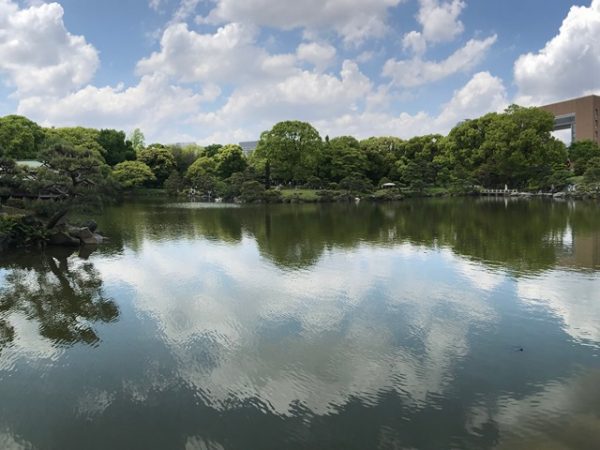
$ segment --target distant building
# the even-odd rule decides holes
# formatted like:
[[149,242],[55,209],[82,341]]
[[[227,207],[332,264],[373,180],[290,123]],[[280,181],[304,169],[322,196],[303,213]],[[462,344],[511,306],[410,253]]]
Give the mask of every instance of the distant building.
[[240,142],[239,145],[242,149],[245,155],[248,156],[256,149],[258,145],[258,141],[248,141],[246,142]]
[[539,107],[551,113],[555,116],[555,131],[560,130],[571,129],[572,142],[584,140],[591,140],[599,144],[599,122],[600,96],[592,95],[589,96],[568,100]]

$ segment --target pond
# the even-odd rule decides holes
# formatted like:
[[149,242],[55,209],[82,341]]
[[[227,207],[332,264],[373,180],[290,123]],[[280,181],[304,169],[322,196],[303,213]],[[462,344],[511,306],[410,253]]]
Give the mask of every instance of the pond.
[[595,203],[497,199],[410,200],[395,204],[232,206],[153,201],[124,204],[107,209],[98,223],[111,242],[96,249],[14,253],[0,258],[0,449],[293,449],[316,448],[371,449],[600,448],[600,205]]

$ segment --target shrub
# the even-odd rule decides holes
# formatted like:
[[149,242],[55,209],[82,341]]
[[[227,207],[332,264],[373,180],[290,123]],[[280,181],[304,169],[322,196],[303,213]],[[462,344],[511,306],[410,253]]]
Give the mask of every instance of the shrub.
[[264,198],[265,188],[262,184],[256,181],[247,181],[242,184],[240,198],[242,202],[247,203],[255,203],[263,201]]

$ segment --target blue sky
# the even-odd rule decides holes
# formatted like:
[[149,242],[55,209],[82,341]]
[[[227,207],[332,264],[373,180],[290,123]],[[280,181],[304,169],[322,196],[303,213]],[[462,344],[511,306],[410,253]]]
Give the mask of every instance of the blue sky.
[[255,138],[279,120],[296,119],[311,121],[323,135],[393,135],[404,137],[434,132],[445,133],[460,120],[503,109],[510,103],[534,105],[600,91],[600,0],[573,1],[397,0],[62,0],[55,3],[36,0],[0,0],[0,114],[19,113],[44,124],[57,126],[80,125],[131,130],[139,126],[150,140],[165,142],[236,142]]

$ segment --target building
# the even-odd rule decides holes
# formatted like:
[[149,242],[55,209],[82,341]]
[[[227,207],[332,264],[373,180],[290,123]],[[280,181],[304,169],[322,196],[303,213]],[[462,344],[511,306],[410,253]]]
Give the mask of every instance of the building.
[[572,142],[584,140],[591,140],[599,144],[599,122],[600,96],[592,95],[584,97],[578,98],[539,107],[551,113],[555,116],[555,130],[571,129]]
[[242,149],[245,155],[248,156],[256,149],[258,145],[258,141],[248,141],[246,142],[240,142],[239,145]]

